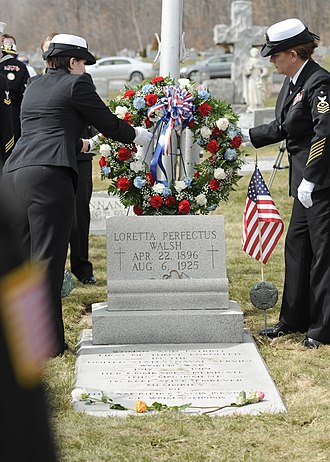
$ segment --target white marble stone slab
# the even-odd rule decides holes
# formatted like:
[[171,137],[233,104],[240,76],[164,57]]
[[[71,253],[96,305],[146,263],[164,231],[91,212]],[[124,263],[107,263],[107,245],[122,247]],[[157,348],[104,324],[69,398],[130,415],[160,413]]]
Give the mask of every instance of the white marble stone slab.
[[[102,391],[116,402],[133,409],[138,398],[150,405],[155,401],[171,406],[189,403],[202,408],[189,408],[183,411],[193,415],[200,414],[210,406],[222,406],[234,402],[241,391],[249,392],[259,390],[265,392],[265,399],[259,403],[238,407],[227,408],[209,415],[243,414],[278,413],[286,410],[278,390],[255,344],[248,331],[244,331],[244,343],[203,344],[181,344],[117,345],[101,346],[92,344],[92,330],[85,330],[82,334],[77,355],[76,372],[76,387],[83,387],[96,396]],[[113,411],[105,404],[86,405],[82,402],[78,402],[74,404],[76,410],[99,416],[118,415],[123,417],[136,411]]]

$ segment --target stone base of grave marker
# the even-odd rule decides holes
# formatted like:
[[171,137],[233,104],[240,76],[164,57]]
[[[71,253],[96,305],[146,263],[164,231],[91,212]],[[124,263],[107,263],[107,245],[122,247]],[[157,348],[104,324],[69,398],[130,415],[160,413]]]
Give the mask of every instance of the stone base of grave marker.
[[238,305],[228,299],[228,283],[226,271],[225,243],[223,217],[219,215],[205,217],[201,216],[181,216],[111,217],[107,219],[107,251],[108,301],[104,303],[94,304],[92,308],[93,320],[93,344],[186,343],[243,342],[243,315]]
[[[86,390],[91,396],[100,399],[103,392],[115,402],[133,410],[137,399],[143,400],[149,405],[156,401],[173,407],[189,403],[193,406],[184,411],[196,416],[208,410],[210,406],[218,407],[228,405],[236,401],[239,394],[243,389],[247,393],[258,390],[265,392],[265,399],[257,403],[240,407],[227,407],[209,415],[223,415],[236,413],[257,415],[265,412],[276,413],[286,410],[279,393],[255,344],[248,331],[244,331],[244,342],[238,343],[205,344],[201,343],[181,344],[170,344],[110,345],[106,346],[92,345],[92,330],[84,330],[78,346],[75,386]],[[76,410],[97,416],[107,416],[112,415],[125,416],[135,412],[110,410],[108,404],[100,403],[87,405],[83,402],[77,402],[73,405]]]

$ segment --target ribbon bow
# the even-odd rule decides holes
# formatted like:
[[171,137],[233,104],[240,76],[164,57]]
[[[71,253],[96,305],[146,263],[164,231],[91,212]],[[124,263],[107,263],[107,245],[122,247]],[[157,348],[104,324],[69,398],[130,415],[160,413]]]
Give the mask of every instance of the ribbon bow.
[[168,184],[166,172],[162,163],[161,156],[164,155],[168,155],[171,136],[173,128],[178,129],[182,127],[185,128],[193,118],[193,113],[194,107],[193,100],[193,96],[186,88],[179,88],[172,85],[164,86],[164,96],[153,106],[149,108],[147,115],[149,117],[157,111],[162,110],[163,112],[163,116],[160,121],[163,125],[153,157],[150,164],[150,171],[157,182],[157,165],[158,165],[166,177],[166,181],[159,181],[167,186]]

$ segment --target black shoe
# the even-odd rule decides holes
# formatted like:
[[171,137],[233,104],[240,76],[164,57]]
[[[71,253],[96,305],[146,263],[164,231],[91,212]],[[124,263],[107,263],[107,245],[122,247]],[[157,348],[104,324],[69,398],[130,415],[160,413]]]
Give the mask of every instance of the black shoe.
[[293,329],[288,326],[284,323],[280,321],[273,327],[261,330],[259,334],[262,336],[266,336],[270,338],[274,338],[291,333],[295,332],[297,331]]
[[318,349],[319,347],[320,346],[324,344],[321,342],[308,337],[307,337],[303,340],[302,344],[305,348],[310,349]]
[[79,279],[80,282],[84,284],[92,284],[92,285],[96,284],[97,281],[95,277],[92,274],[92,276],[84,278]]

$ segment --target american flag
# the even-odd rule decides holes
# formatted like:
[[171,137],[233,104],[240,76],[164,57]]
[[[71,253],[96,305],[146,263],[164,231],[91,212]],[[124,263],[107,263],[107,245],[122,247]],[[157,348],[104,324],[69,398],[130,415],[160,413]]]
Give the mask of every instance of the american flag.
[[[244,251],[250,256],[266,264],[271,254],[283,232],[284,226],[283,222],[267,187],[257,165],[249,184],[243,217],[243,225],[242,246]],[[260,240],[262,244],[260,250]]]

